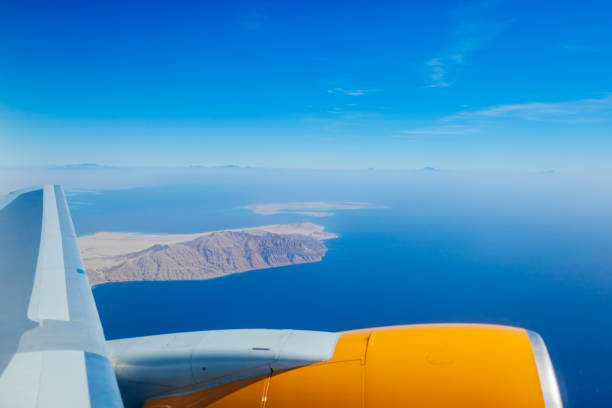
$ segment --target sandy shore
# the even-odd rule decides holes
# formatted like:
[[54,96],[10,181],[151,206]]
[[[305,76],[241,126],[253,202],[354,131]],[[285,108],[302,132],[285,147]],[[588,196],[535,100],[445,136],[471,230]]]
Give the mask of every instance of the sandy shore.
[[264,215],[270,215],[287,213],[288,214],[298,214],[319,217],[333,216],[334,211],[369,209],[378,209],[386,207],[370,203],[358,202],[288,202],[284,203],[264,203],[249,205],[244,207],[255,214]]

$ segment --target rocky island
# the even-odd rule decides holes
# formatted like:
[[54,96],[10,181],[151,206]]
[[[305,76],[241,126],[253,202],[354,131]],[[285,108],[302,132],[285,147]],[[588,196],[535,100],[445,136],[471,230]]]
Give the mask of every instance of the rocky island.
[[299,223],[263,226],[255,228],[216,231],[193,234],[173,234],[163,235],[102,232],[78,238],[91,286],[111,282],[154,280],[185,280],[208,279],[245,271],[321,261],[327,250],[324,240],[336,238],[335,234],[325,232],[323,227],[312,223]]

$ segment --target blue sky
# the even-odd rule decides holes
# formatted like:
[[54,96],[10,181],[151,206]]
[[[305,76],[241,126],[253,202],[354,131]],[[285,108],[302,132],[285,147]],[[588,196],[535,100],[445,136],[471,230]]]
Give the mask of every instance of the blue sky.
[[361,2],[355,0],[331,2],[241,1],[145,2],[2,2],[0,16],[0,165],[91,163],[128,166],[240,165],[261,167],[410,169],[431,166],[447,169],[494,171],[612,171],[612,2],[502,1]]

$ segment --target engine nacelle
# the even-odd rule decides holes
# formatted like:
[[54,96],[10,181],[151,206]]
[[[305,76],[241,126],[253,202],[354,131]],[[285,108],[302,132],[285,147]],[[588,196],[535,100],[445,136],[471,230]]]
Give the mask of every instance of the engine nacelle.
[[389,327],[343,332],[339,339],[331,359],[297,368],[278,371],[193,392],[150,399],[143,406],[148,408],[209,407],[304,408],[323,407],[368,408],[417,407],[489,407],[556,408],[563,407],[555,375],[546,347],[538,334],[518,328],[489,325],[440,324]]

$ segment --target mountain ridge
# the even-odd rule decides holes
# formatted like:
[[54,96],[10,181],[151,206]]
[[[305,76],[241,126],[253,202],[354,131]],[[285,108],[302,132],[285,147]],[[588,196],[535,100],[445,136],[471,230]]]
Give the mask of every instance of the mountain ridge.
[[322,239],[330,239],[334,235],[312,230],[312,224],[308,224],[306,231],[310,233],[280,233],[257,229],[217,231],[205,234],[184,242],[156,243],[146,248],[126,253],[94,257],[84,250],[84,259],[91,286],[103,283],[150,280],[185,280],[208,279],[253,270],[315,262],[322,260],[328,250]]

